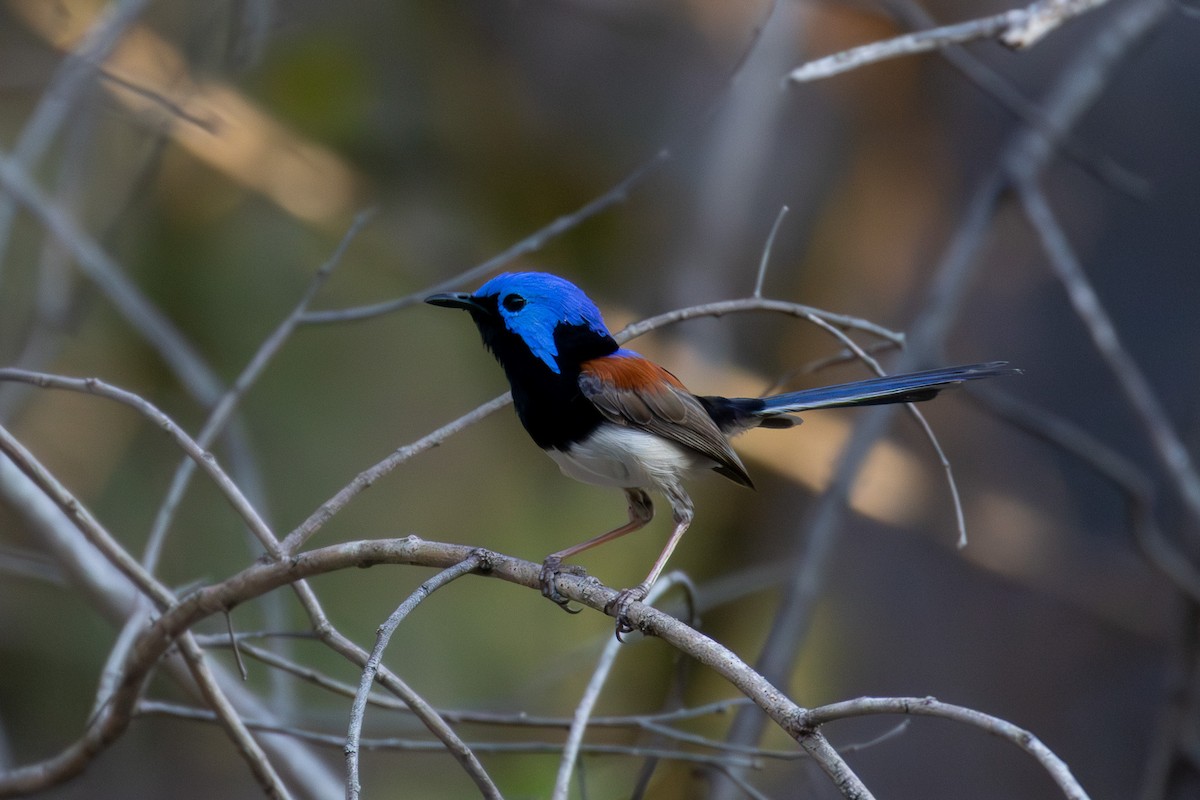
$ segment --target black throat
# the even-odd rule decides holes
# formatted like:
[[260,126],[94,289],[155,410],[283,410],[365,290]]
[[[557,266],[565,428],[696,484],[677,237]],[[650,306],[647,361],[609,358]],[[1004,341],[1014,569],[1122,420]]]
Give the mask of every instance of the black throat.
[[559,324],[553,333],[558,353],[556,361],[560,371],[555,373],[543,360],[533,354],[523,339],[510,331],[490,308],[471,312],[486,347],[491,350],[503,368],[511,387],[516,411],[524,427],[536,444],[541,448],[563,450],[589,436],[603,420],[599,411],[579,390],[580,367],[584,361],[614,353],[619,347],[610,335],[593,330],[585,325]]

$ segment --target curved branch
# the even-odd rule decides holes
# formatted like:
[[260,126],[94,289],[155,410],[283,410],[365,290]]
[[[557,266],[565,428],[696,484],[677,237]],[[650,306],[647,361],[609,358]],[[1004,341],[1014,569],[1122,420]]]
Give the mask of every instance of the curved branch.
[[[70,519],[87,540],[117,569],[160,608],[166,608],[176,602],[174,594],[151,575],[130,555],[74,496],[19,442],[4,427],[0,425],[0,450],[46,494]],[[210,704],[269,797],[290,798],[290,794],[265,754],[246,728],[230,702],[218,685],[190,631],[180,631],[182,653],[202,695]],[[14,770],[0,777],[0,794],[11,793],[21,794],[66,779],[82,772],[95,754],[112,742],[129,723],[132,705],[114,709],[111,705],[105,707],[103,716],[113,724],[92,727],[85,736],[58,756],[36,765]],[[158,662],[147,664],[145,679]]]
[[0,372],[0,381],[17,381],[45,388],[73,391],[103,397],[131,407],[170,436],[176,443],[211,479],[268,553],[279,555],[278,541],[268,525],[230,477],[217,463],[215,457],[198,444],[176,423],[153,404],[138,395],[95,378],[75,378],[4,367]]
[[[349,568],[363,568],[383,564],[404,564],[448,568],[470,557],[477,549],[466,546],[425,541],[413,536],[402,539],[367,540],[339,544],[301,553],[286,560],[255,564],[217,584],[197,590],[166,611],[135,640],[124,665],[122,680],[116,685],[109,702],[78,742],[51,759],[0,775],[0,796],[12,796],[30,779],[63,758],[85,752],[89,757],[113,742],[127,726],[150,673],[179,636],[205,618],[226,611],[280,587],[317,575]],[[845,796],[865,799],[873,796],[818,731],[796,724],[803,710],[735,655],[732,651],[678,620],[638,602],[629,610],[630,621],[642,632],[659,638],[720,674],[754,702],[797,741],[842,790]],[[600,611],[616,597],[616,591],[590,579],[564,574],[559,581],[560,591],[570,599]],[[493,553],[487,575],[540,591],[539,564]]]
[[[347,800],[357,800],[361,794],[359,770],[359,757],[362,725],[371,688],[378,674],[384,651],[387,647],[393,634],[405,617],[436,590],[471,571],[486,568],[490,557],[485,551],[476,550],[461,562],[445,569],[419,586],[396,610],[378,630],[377,642],[364,666],[358,690],[353,699],[348,732],[345,739],[344,751],[347,767],[346,794]],[[460,761],[468,761],[468,771],[485,798],[494,799],[502,798],[499,791],[476,756],[463,742],[455,740],[461,748],[458,754]],[[441,746],[449,746],[444,740]]]
[[940,717],[973,726],[1013,743],[1036,759],[1070,800],[1088,800],[1088,795],[1072,774],[1068,766],[1032,733],[1000,718],[970,708],[941,702],[931,697],[918,698],[908,697],[885,698],[863,697],[807,710],[802,713],[800,724],[816,728],[833,721],[853,717],[883,714],[905,714]]

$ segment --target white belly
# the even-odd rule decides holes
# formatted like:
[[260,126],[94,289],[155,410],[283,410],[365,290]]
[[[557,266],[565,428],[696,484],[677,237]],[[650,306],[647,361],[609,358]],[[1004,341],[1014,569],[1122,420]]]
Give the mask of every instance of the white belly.
[[626,488],[663,488],[678,485],[682,476],[693,469],[711,467],[712,463],[691,450],[643,430],[612,425],[602,425],[586,440],[572,445],[567,451],[551,450],[546,451],[565,475],[588,484]]

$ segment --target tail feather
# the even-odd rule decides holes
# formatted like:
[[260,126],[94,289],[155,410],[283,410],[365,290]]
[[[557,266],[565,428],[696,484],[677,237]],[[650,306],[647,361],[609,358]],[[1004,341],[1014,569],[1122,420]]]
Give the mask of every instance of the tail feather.
[[1021,373],[1019,369],[1007,367],[1007,362],[997,361],[886,376],[830,386],[809,389],[761,398],[737,398],[703,397],[699,398],[722,430],[729,434],[757,426],[781,428],[795,425],[800,420],[785,415],[816,409],[847,407],[924,401],[933,398],[941,391],[971,380]]
[[970,380],[1019,373],[1017,369],[1007,367],[1007,362],[997,361],[881,377],[830,386],[809,389],[762,398],[763,406],[755,415],[765,417],[816,409],[924,401],[936,396],[941,390],[953,387]]

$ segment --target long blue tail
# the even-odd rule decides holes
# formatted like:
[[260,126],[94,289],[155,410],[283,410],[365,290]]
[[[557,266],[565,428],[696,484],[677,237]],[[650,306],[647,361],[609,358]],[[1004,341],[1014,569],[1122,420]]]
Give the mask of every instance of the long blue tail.
[[999,361],[944,368],[882,377],[758,398],[701,398],[716,422],[727,433],[761,425],[765,427],[789,427],[797,421],[782,415],[817,409],[925,401],[932,398],[941,391],[971,380],[1021,373],[1018,369],[1008,367],[1006,362]]
[[1006,366],[1007,362],[990,362],[881,377],[830,386],[809,389],[762,398],[764,406],[758,413],[764,416],[805,411],[813,409],[924,401],[936,396],[941,390],[956,386],[966,381],[996,376],[1014,374],[1020,371]]

